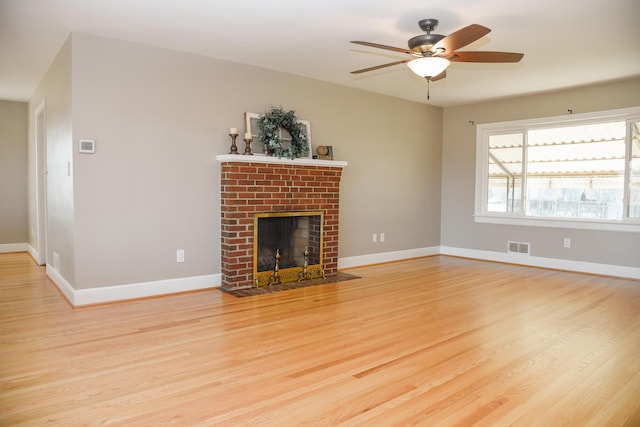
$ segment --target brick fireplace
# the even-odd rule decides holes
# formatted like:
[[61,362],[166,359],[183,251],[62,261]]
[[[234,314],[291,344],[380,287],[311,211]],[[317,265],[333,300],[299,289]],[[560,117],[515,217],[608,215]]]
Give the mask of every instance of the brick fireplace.
[[251,287],[254,283],[253,270],[253,261],[254,215],[264,213],[320,211],[324,213],[323,236],[323,255],[322,266],[326,275],[331,276],[337,274],[338,254],[339,202],[340,181],[343,167],[347,166],[347,162],[309,159],[281,159],[265,156],[221,155],[217,157],[221,170],[221,268],[223,289],[232,290]]

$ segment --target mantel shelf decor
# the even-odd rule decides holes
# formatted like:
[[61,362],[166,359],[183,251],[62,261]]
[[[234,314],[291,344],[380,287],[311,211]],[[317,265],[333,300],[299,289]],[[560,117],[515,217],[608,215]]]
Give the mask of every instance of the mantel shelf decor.
[[[303,124],[297,119],[294,110],[286,111],[281,107],[272,107],[267,111],[260,115],[258,122],[260,127],[258,140],[264,144],[267,150],[275,156],[280,158],[285,157],[291,159],[309,156],[309,145],[307,139],[306,130]],[[291,136],[291,142],[289,147],[284,147],[282,143],[281,129],[286,130]]]
[[349,163],[347,161],[301,158],[294,159],[280,158],[269,156],[241,156],[230,154],[216,155],[216,160],[220,163],[230,162],[241,163],[254,163],[271,164],[290,165],[313,166],[323,167],[342,168],[346,167]]
[[236,143],[236,139],[238,135],[238,133],[237,128],[230,128],[229,133],[230,138],[231,136],[232,142],[229,154],[232,154],[237,155],[238,151]]

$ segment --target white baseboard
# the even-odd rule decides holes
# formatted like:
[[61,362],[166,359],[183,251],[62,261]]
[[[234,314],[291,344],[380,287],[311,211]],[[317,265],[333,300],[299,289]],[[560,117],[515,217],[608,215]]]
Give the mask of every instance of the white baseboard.
[[490,261],[500,262],[577,272],[634,279],[640,279],[640,268],[605,264],[601,264],[559,259],[539,257],[521,254],[506,253],[442,246],[408,250],[342,258],[338,259],[338,268],[344,268],[357,267],[432,255],[448,255]]
[[75,296],[74,294],[76,291],[62,275],[50,265],[46,265],[46,273],[49,278],[58,288],[71,305],[75,307]]
[[13,244],[0,244],[0,253],[24,252],[28,252],[33,259],[34,259],[37,264],[39,259],[38,251],[32,246],[28,243],[17,243]]
[[532,256],[523,254],[505,253],[442,246],[439,251],[443,255],[448,255],[492,261],[502,262],[523,265],[585,273],[635,279],[640,279],[640,268],[614,265],[593,263],[561,259],[557,259]]
[[[434,255],[446,255],[546,268],[634,279],[640,279],[640,268],[539,257],[534,256],[441,246],[430,247],[342,258],[338,260],[338,269],[370,265]],[[74,307],[170,294],[198,290],[208,289],[221,286],[221,274],[217,274],[128,284],[76,290],[55,270],[47,264],[46,270],[47,274]],[[26,243],[23,251],[27,250],[31,251]]]
[[349,268],[382,263],[427,256],[436,255],[440,253],[440,247],[431,247],[429,248],[421,248],[406,250],[373,254],[358,256],[343,258],[338,258],[338,268]]
[[15,243],[11,244],[0,244],[0,253],[20,252],[24,252],[28,251],[29,247],[28,243]]
[[45,263],[40,261],[40,258],[38,250],[29,244],[28,243],[28,247],[27,251],[30,255],[35,261],[38,265],[44,265]]
[[60,290],[73,307],[142,298],[199,290],[209,289],[221,286],[221,274],[215,274],[137,283],[76,290],[55,270],[47,264],[47,274]]

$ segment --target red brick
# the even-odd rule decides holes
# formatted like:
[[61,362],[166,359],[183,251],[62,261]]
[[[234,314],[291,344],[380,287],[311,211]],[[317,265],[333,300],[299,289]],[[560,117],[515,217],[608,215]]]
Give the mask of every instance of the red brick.
[[285,165],[267,165],[260,163],[237,164],[232,162],[224,162],[221,166],[221,236],[223,287],[231,289],[252,286],[253,266],[253,215],[260,212],[319,211],[324,212],[323,252],[325,273],[334,274],[337,270],[339,207],[339,183],[342,169],[319,166]]

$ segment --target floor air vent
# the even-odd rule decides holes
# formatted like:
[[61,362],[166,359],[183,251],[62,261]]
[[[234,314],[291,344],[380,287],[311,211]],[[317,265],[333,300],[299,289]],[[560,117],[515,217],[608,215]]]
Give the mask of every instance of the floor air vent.
[[508,241],[508,252],[511,253],[530,254],[530,243],[522,242]]

